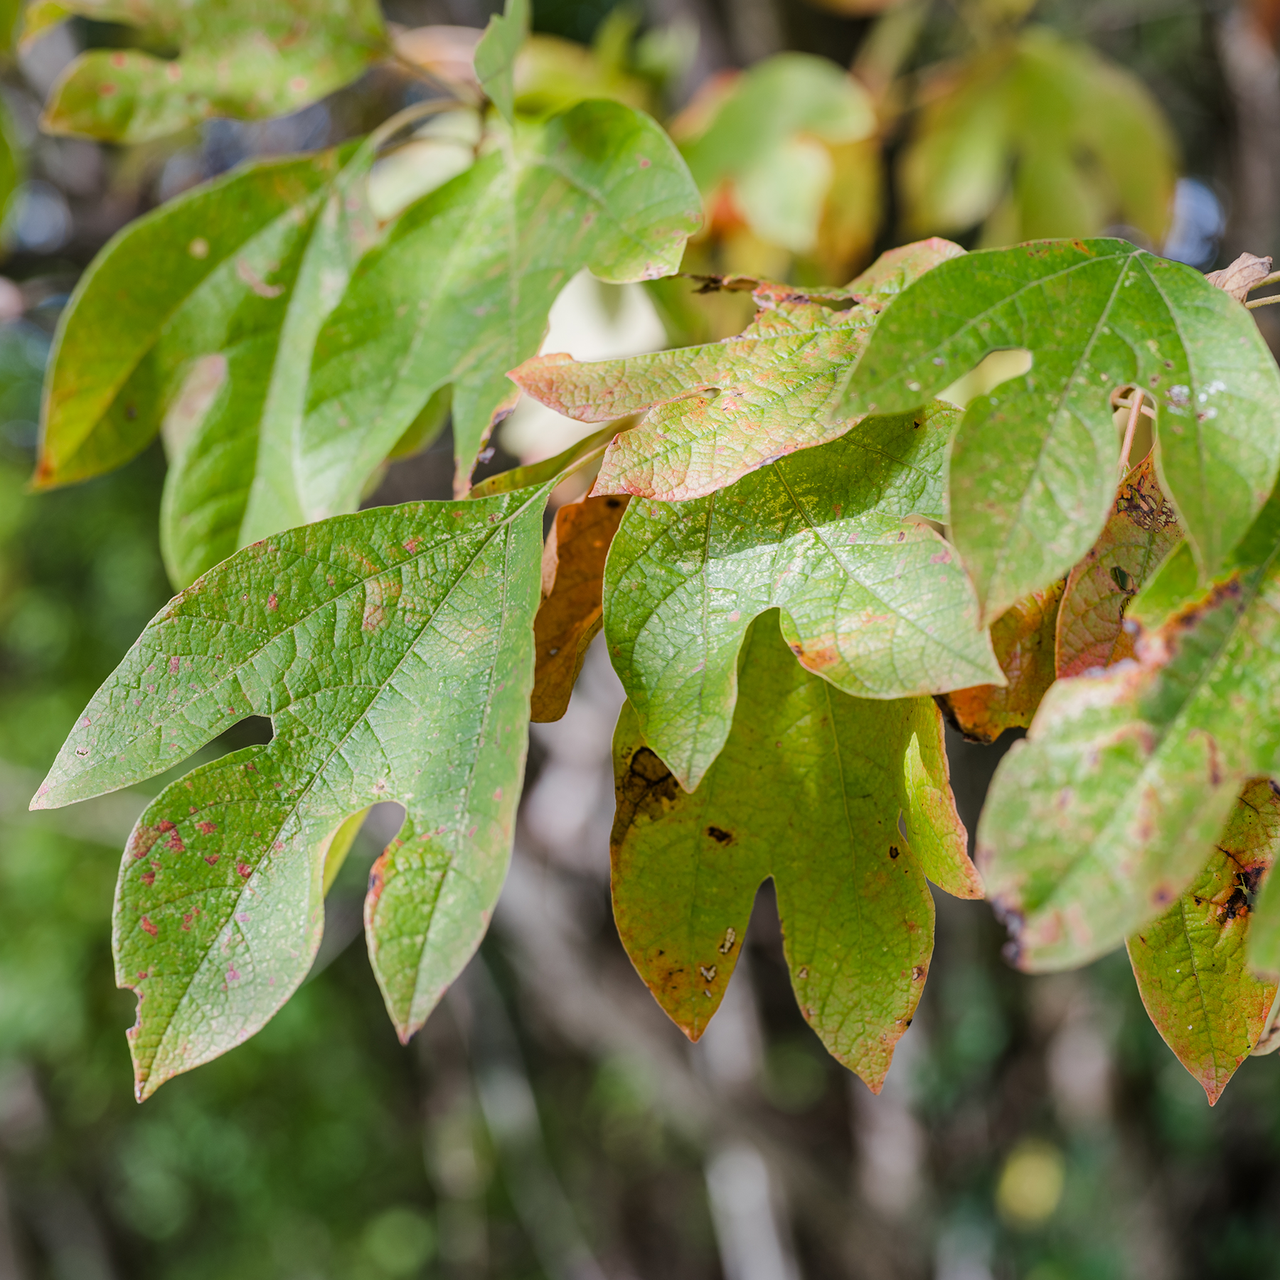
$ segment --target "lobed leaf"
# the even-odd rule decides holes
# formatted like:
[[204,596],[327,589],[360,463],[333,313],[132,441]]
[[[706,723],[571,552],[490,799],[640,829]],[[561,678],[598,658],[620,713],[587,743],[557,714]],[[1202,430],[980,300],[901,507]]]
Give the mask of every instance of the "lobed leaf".
[[1119,447],[1110,400],[1115,388],[1135,383],[1157,403],[1155,463],[1161,487],[1175,507],[1202,575],[1217,573],[1264,504],[1280,470],[1280,440],[1273,423],[1280,401],[1280,372],[1246,309],[1194,271],[1115,239],[1039,244],[973,254],[942,264],[917,282],[880,320],[837,413],[901,412],[927,400],[996,349],[1022,348],[1032,352],[1033,368],[970,404],[954,443],[949,481],[952,537],[976,583],[985,619],[995,618],[1020,597],[1066,573],[1098,539],[1112,506]]
[[864,349],[881,309],[916,278],[963,250],[947,241],[931,240],[888,252],[843,291],[807,291],[769,282],[752,282],[757,317],[739,337],[711,344],[610,361],[580,363],[558,354],[535,357],[509,375],[531,396],[562,414],[586,422],[607,421],[622,414],[651,410],[640,425],[618,438],[606,453],[594,492],[627,493],[667,502],[702,497],[728,485],[762,465],[794,451],[822,444],[848,431],[851,422],[831,419],[841,382]]
[[986,634],[980,629],[971,586],[947,543],[927,524],[907,517],[941,518],[942,460],[958,412],[939,402],[915,414],[862,420],[837,441],[770,463],[709,497],[673,504],[633,499],[615,538],[605,570],[605,626],[611,657],[639,719],[645,739],[687,790],[695,789],[729,734],[737,692],[737,656],[752,618],[780,606],[784,632],[801,663],[848,693],[885,700],[1003,680]]
[[[617,283],[660,277],[678,269],[686,239],[701,223],[699,196],[673,144],[650,118],[615,102],[587,101],[540,127],[520,127],[513,138],[500,138],[474,167],[405,212],[381,245],[364,259],[347,294],[320,334],[302,434],[304,448],[331,491],[344,492],[376,466],[439,388],[452,382],[457,491],[465,493],[475,461],[492,428],[511,408],[518,393],[506,372],[535,354],[543,338],[549,310],[559,291],[584,265],[600,278]],[[351,447],[352,423],[361,424],[356,448]]]
[[1128,952],[1143,1001],[1154,1024],[1180,1061],[1205,1089],[1210,1105],[1216,1102],[1234,1072],[1255,1047],[1266,1026],[1278,989],[1276,981],[1255,977],[1245,964],[1253,918],[1252,903],[1260,883],[1273,867],[1280,829],[1280,802],[1269,779],[1248,783],[1206,866],[1166,913],[1127,939]]
[[992,647],[1007,682],[1003,685],[982,685],[941,695],[940,701],[949,719],[970,740],[990,744],[1006,729],[1027,726],[1055,677],[1055,634],[1064,584],[1060,582],[1026,596],[998,618],[991,628]]
[[217,115],[256,119],[291,113],[352,81],[387,52],[387,40],[377,0],[288,0],[284,4],[264,5],[248,0],[60,0],[61,14],[45,13],[44,20],[78,13],[94,20],[130,24],[141,42],[178,49],[176,58],[158,57],[137,49],[90,49],[74,59],[54,83],[41,123],[46,131],[132,144],[163,137]]
[[979,826],[978,852],[989,894],[1011,922],[1019,965],[1038,972],[1093,960],[1167,910],[1206,861],[1246,780],[1280,770],[1280,687],[1273,676],[1280,649],[1280,503],[1271,503],[1241,547],[1238,566],[1199,598],[1138,638],[1136,662],[1123,662],[1102,674],[1061,680],[1048,692],[1027,736],[1001,761]]
[[939,713],[927,699],[869,702],[848,697],[797,666],[780,640],[772,614],[758,620],[744,648],[739,706],[730,738],[695,795],[686,794],[641,736],[639,720],[628,703],[621,712],[614,750],[618,805],[611,845],[614,908],[620,934],[633,963],[665,1011],[693,1040],[699,1038],[719,1005],[741,950],[757,889],[765,878],[774,878],[788,964],[801,1011],[832,1054],[879,1091],[897,1041],[914,1016],[932,952],[933,908],[924,873],[970,886],[974,875],[948,785]]
[[1120,485],[1113,511],[1096,544],[1069,575],[1058,614],[1056,644],[1057,675],[1069,677],[1134,656],[1134,641],[1124,624],[1127,605],[1181,538],[1176,514],[1160,488],[1150,454]]
[[504,12],[490,17],[484,33],[475,48],[474,59],[475,74],[483,90],[509,123],[514,122],[514,70],[516,58],[529,33],[531,18],[529,0],[506,0]]
[[560,506],[544,546],[542,565],[542,599],[534,623],[536,661],[534,686],[531,701],[532,721],[544,723],[559,720],[565,713],[588,647],[603,625],[603,579],[608,550],[626,509],[628,498],[612,496],[588,497]]
[[281,534],[245,549],[201,578],[160,612],[86,708],[31,805],[54,808],[162,773],[247,715],[270,716],[274,738],[202,766],[165,788],[138,820],[122,862],[115,917],[116,980],[139,995],[138,1021],[130,1036],[140,1098],[169,1078],[225,1051],[260,1029],[304,979],[320,942],[327,847],[347,819],[377,801],[404,805],[405,825],[374,866],[365,910],[371,960],[401,1039],[415,1031],[480,941],[505,874],[526,750],[542,512],[551,481],[538,488],[464,503],[417,503],[336,518]]

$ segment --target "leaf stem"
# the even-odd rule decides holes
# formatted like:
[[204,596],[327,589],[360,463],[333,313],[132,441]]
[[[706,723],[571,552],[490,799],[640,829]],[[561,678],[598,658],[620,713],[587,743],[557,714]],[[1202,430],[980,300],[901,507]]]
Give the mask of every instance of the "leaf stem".
[[1143,410],[1144,404],[1144,393],[1135,387],[1131,394],[1131,403],[1127,406],[1130,410],[1123,441],[1119,467],[1119,477],[1122,481],[1127,472],[1129,460],[1139,417]]
[[[1245,306],[1249,309],[1255,309],[1266,306],[1273,305],[1280,303],[1280,294],[1276,294],[1265,298],[1246,301]],[[1264,281],[1260,283],[1265,285],[1269,281]]]

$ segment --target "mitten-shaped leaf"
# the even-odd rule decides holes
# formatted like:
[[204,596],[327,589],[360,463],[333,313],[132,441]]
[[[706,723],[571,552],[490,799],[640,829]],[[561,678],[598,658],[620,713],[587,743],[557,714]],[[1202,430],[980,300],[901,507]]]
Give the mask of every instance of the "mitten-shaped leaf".
[[1254,896],[1273,865],[1280,833],[1280,803],[1269,780],[1255,780],[1246,787],[1207,865],[1163,915],[1128,938],[1128,951],[1144,1004],[1162,1037],[1215,1104],[1232,1075],[1257,1044],[1277,994],[1276,981],[1256,978],[1246,966]]
[[52,89],[41,125],[50,132],[78,134],[115,142],[137,143],[171,134],[216,115],[255,119],[291,113],[352,81],[388,50],[377,0],[292,0],[267,6],[248,0],[59,0],[64,13],[134,26],[141,42],[179,50],[176,58],[161,58],[134,48],[123,50],[91,49],[71,62]]
[[304,978],[320,940],[325,846],[346,819],[375,801],[397,801],[407,812],[401,833],[375,865],[366,910],[371,956],[393,1020],[403,1038],[417,1028],[479,942],[504,876],[526,747],[542,512],[548,486],[466,503],[418,503],[332,519],[259,542],[214,569],[161,611],[85,710],[32,804],[52,808],[126,785],[168,769],[248,714],[271,717],[274,739],[200,767],[164,790],[140,818],[122,861],[115,922],[116,979],[139,995],[138,1022],[131,1035],[140,1096],[258,1031]]
[[978,848],[988,892],[1010,920],[1020,965],[1031,970],[1063,968],[1095,958],[1166,911],[1208,859],[1245,780],[1280,769],[1280,681],[1276,680],[1280,645],[1280,504],[1270,503],[1240,548],[1240,567],[1153,630],[1139,634],[1136,662],[1121,663],[1104,674],[1061,680],[1048,692],[1024,742],[1015,745],[999,766],[979,828]]
[[1123,625],[1128,604],[1177,543],[1181,535],[1174,509],[1165,497],[1156,478],[1153,458],[1149,455],[1121,484],[1112,514],[1096,544],[1069,575],[1058,614],[1056,641],[1057,674],[1064,677],[1080,674],[1093,667],[1104,667],[1135,654],[1132,634]]
[[535,619],[535,681],[531,702],[532,721],[551,722],[563,717],[590,643],[598,633],[603,623],[603,579],[607,554],[629,499],[612,495],[588,497],[560,507],[544,546],[542,568],[542,600]]
[[624,706],[614,741],[618,807],[612,840],[613,896],[618,929],[631,959],[665,1011],[694,1040],[702,1034],[719,1004],[739,956],[757,889],[765,878],[774,878],[788,964],[801,1010],[831,1053],[879,1091],[898,1039],[910,1023],[923,988],[932,950],[933,909],[925,874],[967,887],[975,882],[947,779],[939,713],[928,699],[874,702],[847,697],[799,667],[791,658],[770,613],[755,624],[743,655],[740,698],[731,736],[697,792],[688,796],[644,741],[631,706]]
[[855,696],[889,699],[1004,680],[985,632],[979,628],[973,591],[950,546],[929,526],[906,517],[941,518],[941,462],[957,411],[939,403],[911,415],[865,419],[834,442],[770,463],[709,497],[673,504],[632,499],[610,552],[605,575],[605,626],[611,657],[641,723],[645,739],[687,789],[694,789],[726,739],[734,712],[738,652],[753,617],[781,605],[784,632],[801,663]]
[[375,152],[368,142],[356,150],[255,164],[181,197],[133,223],[113,239],[82,279],[61,318],[46,395],[36,485],[46,487],[81,480],[123,464],[162,430],[170,461],[162,512],[162,544],[171,578],[183,586],[240,547],[271,533],[342,509],[317,495],[297,440],[315,336],[375,232],[362,186]]
[[829,441],[848,431],[851,421],[833,419],[842,380],[861,354],[882,307],[925,271],[963,251],[948,241],[932,240],[888,252],[844,291],[810,292],[770,282],[755,282],[756,318],[740,336],[721,342],[617,360],[578,363],[561,354],[535,357],[510,373],[528,394],[567,416],[586,422],[607,421],[623,414],[651,410],[640,425],[618,438],[606,453],[594,492],[627,493],[668,502],[704,496],[783,455]]
[[1173,503],[1203,575],[1216,573],[1270,495],[1280,464],[1280,435],[1273,427],[1280,404],[1280,373],[1246,308],[1191,269],[1113,240],[1039,244],[966,255],[930,271],[884,314],[855,372],[838,413],[899,412],[924,402],[996,349],[1028,349],[1034,361],[1030,371],[971,403],[955,440],[949,468],[951,534],[975,580],[986,620],[996,617],[1017,599],[1065,574],[1095,543],[1113,507],[1120,446],[1110,402],[1114,389],[1134,383],[1156,402],[1155,464],[1162,490]]
[[350,485],[347,442],[358,422],[361,449],[355,471],[362,477],[378,464],[438,388],[451,382],[458,489],[464,492],[482,444],[518,394],[506,372],[535,354],[545,333],[548,312],[560,289],[585,265],[600,279],[621,282],[660,277],[678,269],[686,239],[701,223],[699,194],[673,144],[651,118],[618,103],[588,100],[537,128],[518,128],[514,137],[499,136],[474,167],[405,212],[382,246],[368,256],[319,339],[304,431],[304,448],[320,458],[335,489]]

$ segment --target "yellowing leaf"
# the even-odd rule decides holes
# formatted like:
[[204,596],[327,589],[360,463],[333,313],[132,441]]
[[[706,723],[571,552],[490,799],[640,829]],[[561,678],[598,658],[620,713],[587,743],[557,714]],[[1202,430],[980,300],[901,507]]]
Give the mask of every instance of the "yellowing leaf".
[[[595,493],[628,493],[668,502],[700,497],[726,486],[768,461],[839,437],[853,422],[833,419],[841,385],[863,350],[880,310],[921,274],[964,251],[949,242],[933,240],[888,252],[845,290],[806,291],[768,282],[753,282],[757,317],[739,337],[722,342],[618,360],[579,364],[562,355],[539,356],[512,370],[511,377],[530,395],[567,416],[596,423],[650,408],[640,425],[620,436],[605,454]],[[843,310],[835,307],[848,299],[854,300]]]
[[[927,699],[871,703],[843,695],[793,662],[770,614],[758,620],[744,649],[738,710],[727,745],[695,794],[686,794],[641,737],[635,713],[625,706],[614,738],[618,808],[612,840],[614,913],[629,956],[664,1009],[693,1040],[699,1038],[717,1008],[738,959],[757,888],[766,877],[774,878],[788,964],[802,1013],[832,1053],[878,1092],[897,1041],[914,1016],[932,952],[933,909],[918,844],[933,846],[932,858],[953,868],[945,877],[967,883],[971,874],[960,824],[947,787],[939,713]],[[945,811],[929,803],[930,795],[946,794]],[[932,789],[918,786],[921,760]]]
[[987,743],[993,742],[1005,729],[1028,726],[1046,691],[1055,679],[1055,633],[1064,583],[1059,582],[1020,600],[991,625],[992,647],[1008,683],[1004,686],[982,685],[942,695],[941,699],[949,716],[967,739]]
[[60,9],[99,21],[125,23],[138,28],[139,38],[156,46],[177,46],[178,56],[170,60],[137,50],[90,49],[70,63],[51,91],[41,124],[48,132],[76,134],[117,142],[137,143],[171,134],[215,115],[255,119],[291,113],[350,82],[388,51],[377,0],[291,0],[281,5],[242,0],[61,0]]
[[1257,1044],[1277,994],[1277,982],[1256,978],[1246,967],[1255,893],[1272,868],[1280,838],[1280,802],[1269,780],[1253,780],[1245,789],[1207,865],[1167,912],[1128,938],[1128,952],[1146,1009],[1169,1047],[1204,1088],[1211,1104],[1216,1102],[1232,1075]]
[[1124,625],[1126,606],[1181,537],[1175,512],[1161,490],[1155,475],[1154,459],[1150,455],[1121,484],[1113,513],[1096,544],[1070,574],[1058,613],[1056,644],[1057,675],[1065,677],[1081,674],[1093,667],[1104,667],[1135,654],[1134,639]]

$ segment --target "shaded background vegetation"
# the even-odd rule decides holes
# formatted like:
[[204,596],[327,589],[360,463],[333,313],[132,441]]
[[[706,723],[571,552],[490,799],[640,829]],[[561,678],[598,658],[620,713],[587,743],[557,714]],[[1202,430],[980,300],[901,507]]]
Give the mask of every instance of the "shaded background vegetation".
[[[312,978],[262,1035],[135,1106],[125,1036],[133,1000],[112,986],[108,920],[119,849],[141,801],[131,793],[60,812],[27,815],[26,802],[77,711],[168,593],[155,539],[163,457],[157,447],[114,476],[36,499],[22,492],[34,451],[40,380],[57,314],[78,274],[113,231],[150,206],[252,155],[315,147],[357,132],[419,88],[385,69],[291,119],[253,126],[219,120],[190,135],[126,151],[36,134],[39,98],[76,46],[118,42],[119,31],[77,21],[6,66],[3,89],[29,169],[9,209],[0,337],[0,1280],[176,1280],[449,1277],[503,1280],[790,1280],[801,1277],[1075,1280],[1280,1275],[1280,1063],[1249,1060],[1215,1110],[1157,1038],[1119,954],[1076,974],[1028,979],[1001,962],[1002,933],[985,906],[940,899],[937,953],[921,1010],[879,1098],[828,1058],[793,1006],[768,892],[761,893],[739,976],[705,1041],[690,1047],[650,1000],[617,943],[608,906],[609,738],[622,693],[594,650],[567,718],[536,730],[514,868],[483,953],[409,1048],[395,1042],[359,940],[359,901],[382,832],[376,812],[329,900],[325,943]],[[1099,50],[1142,78],[1169,121],[1181,155],[1174,222],[1157,247],[1204,268],[1280,245],[1280,5],[1174,0],[937,2],[911,5],[920,23],[881,83],[881,135],[859,181],[881,184],[854,237],[825,258],[753,240],[730,213],[694,251],[709,265],[828,275],[906,237],[899,161],[914,129],[924,67],[977,55],[1036,21]],[[655,0],[636,16],[643,30],[674,30],[650,84],[655,110],[672,115],[714,74],[792,48],[883,71],[884,5],[796,0]],[[448,443],[393,467],[374,501],[446,496]],[[588,44],[613,10],[613,0],[538,0],[537,30]],[[485,0],[387,0],[387,16],[408,26],[484,23]],[[952,743],[963,814],[971,826],[999,750]],[[734,318],[659,296],[669,328],[731,329]],[[970,245],[999,238],[986,222],[956,233]]]

